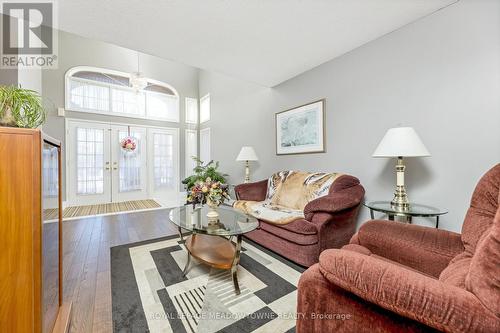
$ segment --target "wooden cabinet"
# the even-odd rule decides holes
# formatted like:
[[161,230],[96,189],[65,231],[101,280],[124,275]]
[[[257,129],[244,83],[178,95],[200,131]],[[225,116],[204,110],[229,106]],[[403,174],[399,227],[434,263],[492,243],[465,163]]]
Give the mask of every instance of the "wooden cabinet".
[[46,333],[67,330],[70,314],[70,305],[62,306],[62,234],[61,167],[61,147],[59,142],[44,135],[38,130],[0,127],[0,326],[4,332],[41,332]]

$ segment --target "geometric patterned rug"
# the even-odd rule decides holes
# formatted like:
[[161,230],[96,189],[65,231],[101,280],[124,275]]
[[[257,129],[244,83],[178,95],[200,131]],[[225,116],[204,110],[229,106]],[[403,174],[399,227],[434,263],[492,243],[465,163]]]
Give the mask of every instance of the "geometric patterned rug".
[[[66,207],[63,211],[63,219],[84,216],[90,216],[113,213],[156,208],[163,207],[154,200],[150,199],[139,200],[120,202],[80,206],[76,206]],[[58,209],[44,209],[44,216],[45,220],[57,219]]]
[[205,333],[216,332],[295,332],[297,288],[299,277],[305,269],[248,240],[243,241],[240,263],[238,269],[238,277],[241,293],[236,295],[229,271],[216,269],[197,262],[193,257],[191,267],[186,276],[181,275],[187,259],[186,249],[177,235],[165,238],[118,246],[111,248],[111,278],[113,326],[114,332],[197,332]]

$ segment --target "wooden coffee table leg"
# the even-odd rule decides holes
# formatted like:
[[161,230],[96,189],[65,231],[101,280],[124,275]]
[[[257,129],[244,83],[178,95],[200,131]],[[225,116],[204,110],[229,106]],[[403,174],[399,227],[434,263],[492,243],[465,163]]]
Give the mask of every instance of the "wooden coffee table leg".
[[240,259],[241,250],[242,236],[243,235],[237,235],[237,240],[235,252],[235,257],[234,257],[232,265],[231,270],[232,277],[235,289],[235,293],[238,295],[240,294],[240,290],[237,275],[237,270]]

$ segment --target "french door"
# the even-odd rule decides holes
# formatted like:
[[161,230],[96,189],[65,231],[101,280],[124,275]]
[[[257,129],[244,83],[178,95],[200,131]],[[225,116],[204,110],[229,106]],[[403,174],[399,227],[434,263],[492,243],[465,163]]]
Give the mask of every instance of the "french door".
[[69,200],[72,205],[79,205],[103,203],[111,202],[111,179],[110,128],[109,124],[78,122],[71,121],[69,124],[67,141],[66,146],[67,169],[69,173]]
[[[69,120],[68,123],[66,145],[68,178],[68,199],[71,205],[84,205],[156,198],[162,201],[168,201],[171,197],[178,195],[178,134],[176,130],[128,126],[93,122]],[[121,149],[120,141],[129,135],[134,137],[137,141],[137,148],[132,152],[127,152]]]
[[152,197],[158,199],[161,204],[166,205],[178,205],[179,197],[179,154],[178,150],[179,144],[178,140],[179,132],[175,129],[148,128],[148,163],[151,167],[149,169],[149,192]]

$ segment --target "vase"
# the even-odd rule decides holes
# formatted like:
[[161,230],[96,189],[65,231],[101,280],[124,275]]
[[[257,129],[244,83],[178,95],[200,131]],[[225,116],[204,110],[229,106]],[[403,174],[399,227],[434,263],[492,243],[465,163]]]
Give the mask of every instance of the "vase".
[[0,112],[0,126],[11,127],[17,127],[16,124],[14,117],[12,116],[12,112],[10,107],[6,107],[3,111],[1,109]]
[[207,216],[209,223],[213,223],[218,221],[219,215],[219,214],[217,211],[218,205],[212,201],[211,200],[207,200],[207,205],[209,208],[209,212],[208,210]]

